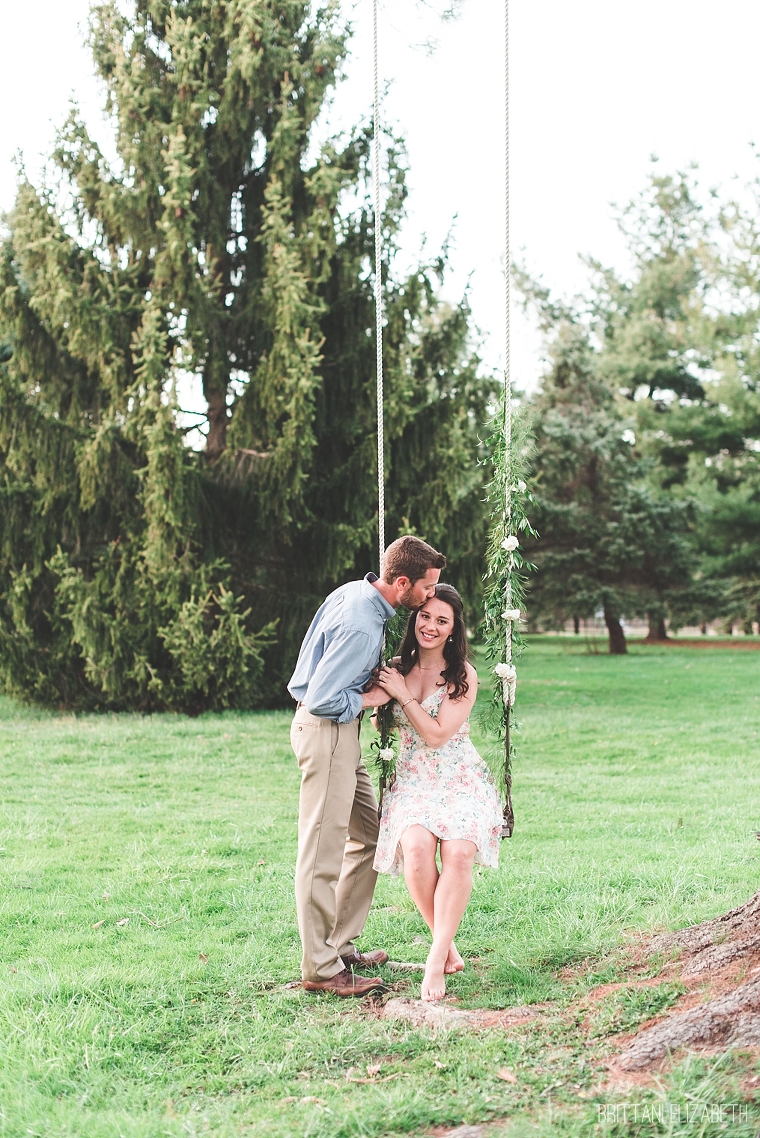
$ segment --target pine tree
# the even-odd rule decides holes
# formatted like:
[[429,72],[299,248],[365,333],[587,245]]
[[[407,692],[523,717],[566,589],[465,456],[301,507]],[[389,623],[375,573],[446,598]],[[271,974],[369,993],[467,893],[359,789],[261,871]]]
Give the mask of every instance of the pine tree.
[[531,425],[535,441],[532,521],[540,537],[526,540],[526,554],[539,570],[529,578],[528,606],[532,622],[562,628],[566,621],[603,613],[608,632],[610,654],[622,654],[627,651],[621,616],[634,617],[668,604],[668,594],[690,580],[689,506],[653,489],[647,477],[647,467],[632,443],[632,418],[624,416],[625,406],[597,372],[597,360],[586,329],[567,311],[548,304],[544,293],[544,312],[552,327],[551,366],[530,406]]
[[759,468],[760,407],[757,391],[760,360],[757,345],[760,244],[756,216],[734,204],[702,206],[694,176],[653,176],[645,193],[625,211],[623,223],[635,270],[627,283],[597,267],[597,289],[591,306],[592,326],[601,343],[596,366],[613,388],[626,397],[635,418],[632,424],[640,454],[649,460],[650,484],[681,502],[693,504],[694,576],[650,611],[650,627],[663,629],[665,615],[670,615],[673,624],[702,623],[718,618],[748,626],[760,617]]
[[631,264],[631,276],[624,278],[591,259],[587,262],[594,273],[589,308],[590,325],[599,342],[598,369],[612,390],[624,396],[636,411],[649,413],[649,419],[666,413],[673,402],[699,400],[704,394],[703,377],[713,358],[717,329],[706,313],[706,300],[713,282],[715,251],[710,217],[705,215],[689,177],[653,174],[644,192],[623,210],[618,224],[627,246]]
[[[127,17],[115,2],[92,9],[92,48],[107,93],[118,158],[111,166],[73,111],[54,154],[56,175],[39,189],[23,179],[0,254],[0,368],[0,442],[4,503],[0,525],[0,666],[7,689],[48,703],[76,707],[206,708],[282,700],[282,683],[310,613],[328,589],[373,565],[376,528],[373,309],[370,263],[374,220],[367,195],[369,131],[359,127],[348,139],[314,147],[313,128],[347,49],[335,3],[313,13],[308,2],[139,0]],[[478,436],[493,391],[469,346],[467,299],[453,309],[437,301],[443,259],[394,281],[392,263],[405,195],[403,147],[389,144],[386,211],[388,533],[410,529],[446,547],[457,583],[475,596],[485,540]],[[200,455],[187,449],[178,420],[176,381],[183,372],[200,377],[207,406],[206,447]]]

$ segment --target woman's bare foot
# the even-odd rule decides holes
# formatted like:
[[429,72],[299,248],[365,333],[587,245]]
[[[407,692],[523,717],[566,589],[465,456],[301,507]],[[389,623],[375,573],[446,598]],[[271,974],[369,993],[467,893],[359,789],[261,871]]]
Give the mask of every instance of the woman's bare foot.
[[426,1001],[436,1001],[442,999],[446,993],[446,985],[444,975],[444,968],[440,963],[432,962],[428,959],[421,988],[421,1000]]
[[448,975],[463,971],[465,967],[465,962],[461,955],[456,948],[454,942],[452,941],[444,967],[444,973]]

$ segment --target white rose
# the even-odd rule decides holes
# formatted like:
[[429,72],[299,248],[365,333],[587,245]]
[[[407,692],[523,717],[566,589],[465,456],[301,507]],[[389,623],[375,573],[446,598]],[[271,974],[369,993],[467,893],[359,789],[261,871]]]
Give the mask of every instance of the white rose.
[[519,540],[515,535],[510,535],[505,538],[501,544],[503,549],[508,552],[512,552],[518,548],[519,544]]
[[505,663],[500,663],[495,666],[494,671],[497,676],[502,682],[502,690],[504,702],[507,707],[511,707],[515,703],[517,672],[514,665]]
[[379,750],[379,755],[380,759],[384,762],[391,762],[394,758],[394,752],[393,748],[383,748]]
[[508,621],[517,622],[521,620],[521,613],[519,609],[507,609],[501,614],[504,619]]

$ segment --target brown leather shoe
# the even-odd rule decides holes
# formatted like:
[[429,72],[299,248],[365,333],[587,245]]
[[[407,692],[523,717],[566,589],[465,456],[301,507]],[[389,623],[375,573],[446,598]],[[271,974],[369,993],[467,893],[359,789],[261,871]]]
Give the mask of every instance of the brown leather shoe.
[[383,950],[374,950],[366,953],[355,953],[351,955],[341,954],[341,958],[346,968],[355,970],[372,969],[376,968],[386,963],[389,958],[388,954]]
[[340,997],[361,997],[373,991],[385,989],[385,984],[380,977],[364,978],[355,975],[347,967],[329,979],[314,982],[305,980],[302,982],[304,990],[312,992],[329,992]]

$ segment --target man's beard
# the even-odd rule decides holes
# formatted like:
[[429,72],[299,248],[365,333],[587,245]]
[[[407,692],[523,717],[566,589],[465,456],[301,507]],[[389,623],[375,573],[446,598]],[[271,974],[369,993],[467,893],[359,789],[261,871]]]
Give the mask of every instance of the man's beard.
[[400,597],[401,605],[406,608],[411,609],[419,607],[414,596],[414,584],[411,584]]

